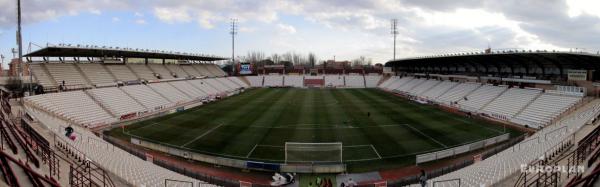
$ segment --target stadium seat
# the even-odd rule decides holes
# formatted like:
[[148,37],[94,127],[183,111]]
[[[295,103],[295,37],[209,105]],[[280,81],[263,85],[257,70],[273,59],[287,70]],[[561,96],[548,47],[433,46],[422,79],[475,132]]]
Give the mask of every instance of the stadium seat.
[[193,80],[187,81],[191,84],[197,88],[203,91],[204,92],[214,96],[220,93],[220,91],[210,85],[205,81],[201,79],[195,79],[197,80]]
[[48,72],[44,69],[43,64],[39,63],[32,63],[31,65],[30,63],[32,73],[35,78],[39,84],[40,84],[44,87],[48,88],[49,87],[55,87],[57,86],[56,81],[54,81]]
[[503,86],[483,85],[476,90],[469,94],[459,99],[458,103],[462,109],[463,109],[475,112],[480,112],[480,109],[497,97],[505,91],[508,87]]
[[250,86],[255,87],[262,87],[263,85],[263,81],[264,77],[262,76],[246,76],[245,78],[250,82]]
[[164,65],[160,64],[152,64],[147,66],[154,72],[161,76],[161,79],[170,79],[174,78],[171,73],[170,70],[166,69],[166,67]]
[[189,76],[189,74],[185,72],[181,66],[180,65],[172,64],[168,64],[164,66],[169,70],[169,71],[175,73],[173,74],[177,75],[177,78],[185,78]]
[[115,77],[118,81],[127,81],[138,80],[137,76],[126,66],[124,65],[105,65],[105,66]]
[[100,107],[92,98],[82,91],[72,91],[70,92],[65,92],[46,94],[27,97],[25,98],[25,102],[37,107],[43,109],[56,115],[72,121],[83,126],[92,128],[98,125],[107,124],[117,121],[117,120]]
[[209,94],[195,87],[190,83],[186,81],[173,81],[168,83],[172,85],[172,86],[189,96],[193,98],[200,99],[201,99],[208,96]]
[[[304,83],[303,82],[304,76],[300,75],[286,75],[284,79],[284,86],[297,87],[303,87]],[[252,78],[256,79],[259,77],[254,77]],[[257,80],[252,80],[255,81]]]
[[279,87],[283,86],[283,76],[279,75],[268,75],[264,76],[264,86],[267,87]]
[[113,85],[115,85],[116,80],[113,77],[107,70],[103,67],[104,65],[97,63],[77,63],[76,65],[81,69],[84,74],[91,82],[94,86]]
[[365,80],[363,75],[346,75],[345,77],[344,75],[345,83],[345,87],[352,88],[365,88]]
[[199,74],[200,76],[215,77],[217,77],[208,69],[209,67],[210,66],[203,64],[194,64],[190,66],[195,69]]
[[169,100],[170,102],[175,103],[181,103],[190,101],[191,99],[190,97],[178,90],[170,84],[166,83],[152,83],[154,84],[149,84],[148,86],[161,95]]
[[159,110],[163,108],[171,106],[170,102],[165,98],[159,94],[155,92],[147,86],[145,85],[134,85],[132,86],[126,86],[119,88],[121,89],[134,99],[150,110]]
[[120,89],[116,87],[111,87],[107,88],[103,88],[87,90],[87,91],[92,97],[98,101],[109,110],[113,114],[118,117],[127,114],[134,113],[143,112],[147,111],[147,109]]
[[[486,159],[456,171],[431,179],[427,182],[432,183],[440,181],[436,186],[452,186],[453,182],[441,182],[443,181],[460,179],[461,183],[466,186],[492,186],[512,175],[520,170],[521,165],[528,164],[538,159],[543,156],[548,152],[552,152],[560,147],[556,146],[571,137],[574,132],[575,132],[589,121],[599,115],[600,111],[600,105],[596,103],[597,104],[589,105],[568,116],[564,119],[545,128],[528,137],[520,143],[515,145],[511,148],[509,148]],[[562,128],[568,129],[564,131],[555,131]],[[414,187],[420,186],[416,184],[409,186]]]
[[448,104],[464,99],[464,97],[480,87],[481,85],[480,83],[476,83],[468,82],[466,83],[461,83],[447,91],[441,95],[435,100],[438,102]]
[[428,80],[424,79],[421,79],[415,78],[417,79],[412,79],[398,87],[394,89],[394,91],[399,92],[405,92],[407,93],[417,86],[426,81]]
[[[100,165],[106,170],[120,177],[132,186],[160,187],[165,185],[165,179],[194,182],[192,183],[206,183],[201,181],[182,175],[156,165],[150,162],[141,159],[119,148],[114,146],[84,129],[74,127],[79,136],[77,140],[73,141],[68,139],[62,135],[67,124],[62,120],[53,117],[44,112],[36,110],[32,108],[28,108],[28,112],[44,125],[49,130],[58,135],[57,138],[62,139],[61,141],[70,145],[69,148],[75,148],[79,151],[85,154],[86,158],[91,160]],[[207,184],[202,185],[209,187],[215,185]]]
[[227,77],[229,80],[235,83],[239,86],[242,87],[247,88],[250,86],[239,78],[241,77]]
[[431,79],[423,82],[414,87],[413,89],[408,91],[409,93],[410,94],[414,96],[421,96],[423,92],[427,91],[433,87],[440,83],[440,81]]
[[422,94],[421,96],[426,98],[430,100],[434,100],[436,99],[458,84],[457,82],[445,81],[443,81],[439,84],[438,84]]
[[[344,86],[344,77],[340,75],[325,75],[324,78],[325,82],[325,86],[342,87]],[[265,79],[265,83],[266,85],[266,81]]]
[[383,77],[380,75],[366,75],[365,77],[364,75],[365,81],[365,83],[367,88],[373,88],[377,87],[377,85],[381,79]]
[[129,66],[134,73],[140,78],[146,80],[154,80],[158,79],[155,75],[155,74],[147,65],[141,64],[129,64],[126,66]]
[[556,117],[575,104],[582,99],[579,97],[563,95],[550,94],[544,93],[533,102],[529,105],[519,114],[511,121],[523,125],[527,125],[535,128],[544,126],[550,122]]
[[48,63],[44,64],[50,73],[50,74],[56,82],[57,85],[61,85],[64,80],[66,85],[78,88],[90,87],[91,86],[86,80],[83,76],[76,68],[74,64],[70,63]]
[[538,96],[542,91],[538,89],[530,89],[510,88],[490,103],[484,108],[482,109],[485,113],[503,116],[507,119],[510,119],[520,111]]

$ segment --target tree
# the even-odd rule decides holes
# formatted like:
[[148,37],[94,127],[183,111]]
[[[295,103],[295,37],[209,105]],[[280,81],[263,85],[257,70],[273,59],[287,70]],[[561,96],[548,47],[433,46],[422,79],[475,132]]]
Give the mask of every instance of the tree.
[[315,67],[316,61],[317,61],[316,56],[314,53],[310,52],[308,55],[308,62],[310,67],[313,68]]
[[279,64],[281,60],[280,54],[279,56],[277,53],[275,53],[271,55],[271,59],[274,64]]

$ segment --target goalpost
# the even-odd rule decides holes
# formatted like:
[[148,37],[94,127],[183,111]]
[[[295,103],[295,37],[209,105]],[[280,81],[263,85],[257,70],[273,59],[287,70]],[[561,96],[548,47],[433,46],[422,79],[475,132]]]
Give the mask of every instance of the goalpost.
[[323,143],[309,143],[289,142],[285,142],[285,162],[288,163],[342,163],[342,155],[343,147],[341,142]]

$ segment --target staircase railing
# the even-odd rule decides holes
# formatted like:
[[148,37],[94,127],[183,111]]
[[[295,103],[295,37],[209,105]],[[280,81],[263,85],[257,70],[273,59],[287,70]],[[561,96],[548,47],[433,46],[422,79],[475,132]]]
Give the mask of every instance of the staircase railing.
[[97,186],[108,187],[116,187],[106,171],[92,162],[88,160],[84,160],[80,165],[74,167],[72,164],[70,167],[69,178],[69,182],[71,186],[78,187]]

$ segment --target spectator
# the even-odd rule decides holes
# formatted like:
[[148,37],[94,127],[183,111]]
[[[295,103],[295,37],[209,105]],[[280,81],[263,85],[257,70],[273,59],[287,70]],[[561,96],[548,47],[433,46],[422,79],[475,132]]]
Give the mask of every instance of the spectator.
[[74,130],[70,125],[64,129],[65,131],[65,135],[66,137],[70,137],[71,135],[74,131]]
[[419,183],[420,183],[422,187],[425,187],[427,184],[427,176],[424,170],[421,170],[421,174],[419,178]]
[[320,187],[322,182],[321,178],[318,176],[317,177],[315,182],[316,186]]

